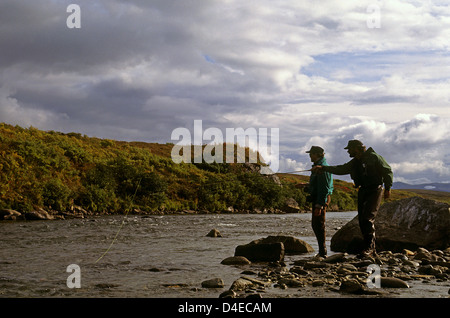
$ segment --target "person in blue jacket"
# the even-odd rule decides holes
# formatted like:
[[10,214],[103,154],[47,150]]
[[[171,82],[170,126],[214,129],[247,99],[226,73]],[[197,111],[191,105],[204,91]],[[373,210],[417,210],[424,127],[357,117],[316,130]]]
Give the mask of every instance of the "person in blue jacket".
[[[331,201],[331,195],[333,191],[333,178],[331,173],[326,172],[322,173],[312,172],[310,178],[307,190],[309,193],[312,204],[312,227],[318,242],[319,248],[319,255],[325,258],[327,254],[326,243],[325,220],[325,213]],[[317,166],[328,166],[323,148],[316,146],[312,146],[308,152],[314,167]]]

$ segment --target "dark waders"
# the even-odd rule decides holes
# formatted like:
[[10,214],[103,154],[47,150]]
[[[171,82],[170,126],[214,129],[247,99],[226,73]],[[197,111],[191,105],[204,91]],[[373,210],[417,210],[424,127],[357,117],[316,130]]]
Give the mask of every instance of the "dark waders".
[[[326,241],[325,218],[326,216],[326,206],[319,207],[315,207],[316,204],[313,201],[312,208],[312,227],[318,242],[319,250],[319,255],[323,257],[327,256]],[[330,196],[328,196],[328,205],[330,202]]]
[[381,203],[383,191],[381,184],[380,186],[371,188],[361,187],[358,192],[358,217],[360,229],[362,234],[364,243],[363,252],[370,252],[375,251],[375,228],[374,224],[375,218]]

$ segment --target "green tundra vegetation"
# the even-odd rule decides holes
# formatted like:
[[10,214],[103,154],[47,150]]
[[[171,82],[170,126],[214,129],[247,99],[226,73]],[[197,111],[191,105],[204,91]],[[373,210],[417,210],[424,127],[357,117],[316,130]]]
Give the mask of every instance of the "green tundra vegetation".
[[[90,137],[76,133],[66,133],[39,130],[33,127],[27,128],[0,123],[0,207],[26,212],[41,208],[51,211],[70,211],[75,205],[93,213],[123,213],[133,210],[149,212],[174,212],[186,210],[217,212],[231,211],[238,212],[282,210],[288,198],[294,198],[302,210],[308,210],[310,205],[306,201],[307,193],[294,186],[300,182],[307,182],[308,176],[288,175],[279,174],[281,185],[275,181],[273,176],[264,176],[256,171],[261,162],[255,164],[225,163],[174,163],[171,158],[172,144],[165,144],[119,141]],[[356,193],[351,184],[335,179],[335,191],[333,195],[333,205],[335,210],[356,210]]]

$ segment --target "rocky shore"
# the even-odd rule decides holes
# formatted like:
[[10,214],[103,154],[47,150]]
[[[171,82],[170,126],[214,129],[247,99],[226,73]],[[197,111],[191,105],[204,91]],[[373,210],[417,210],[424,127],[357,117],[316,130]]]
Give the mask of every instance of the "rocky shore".
[[[282,236],[270,236],[236,247],[235,255],[224,260],[222,264],[248,267],[236,281],[219,297],[259,297],[270,288],[288,289],[296,288],[301,292],[309,288],[319,288],[323,291],[349,295],[382,296],[389,295],[388,289],[397,288],[408,289],[416,281],[447,287],[447,294],[440,297],[448,296],[450,284],[450,206],[444,203],[415,197],[384,204],[380,209],[375,222],[377,253],[361,258],[356,256],[361,250],[362,237],[359,228],[357,217],[338,230],[331,239],[331,250],[337,253],[325,258],[317,256],[297,259],[288,265],[285,261],[285,255],[293,255],[313,252],[313,248],[299,238]],[[255,270],[251,267],[265,261],[267,264]]]
[[[380,252],[372,256],[362,258],[346,253],[337,253],[325,258],[317,256],[311,257],[304,257],[287,264],[283,261],[260,263],[253,263],[241,256],[237,258],[234,266],[241,266],[243,270],[240,277],[236,279],[226,291],[220,292],[219,297],[243,298],[248,297],[271,297],[275,289],[290,290],[300,293],[313,289],[319,290],[323,293],[335,293],[339,296],[361,296],[390,297],[390,292],[394,289],[402,288],[406,289],[411,288],[411,282],[420,282],[426,284],[438,284],[450,287],[450,249],[429,251],[423,248],[419,248],[415,252],[405,249],[401,252],[395,253],[388,251]],[[229,259],[224,264],[232,264]],[[449,297],[447,295],[439,295],[439,297]]]

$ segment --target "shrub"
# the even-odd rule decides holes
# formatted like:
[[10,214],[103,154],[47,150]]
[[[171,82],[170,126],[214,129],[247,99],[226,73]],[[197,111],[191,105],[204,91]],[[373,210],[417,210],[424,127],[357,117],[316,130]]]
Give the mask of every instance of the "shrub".
[[55,210],[61,211],[66,209],[69,204],[69,196],[71,193],[71,191],[60,179],[56,178],[55,179],[51,179],[46,182],[45,183],[42,188],[42,199],[45,206]]

